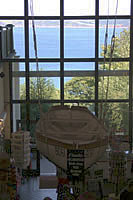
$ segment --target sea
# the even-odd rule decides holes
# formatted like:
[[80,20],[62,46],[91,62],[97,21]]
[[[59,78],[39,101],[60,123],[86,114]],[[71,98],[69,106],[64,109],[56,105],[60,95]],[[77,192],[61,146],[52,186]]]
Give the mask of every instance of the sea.
[[[67,58],[94,58],[95,56],[95,28],[91,27],[89,28],[66,28],[64,32],[64,57]],[[38,57],[41,58],[60,58],[60,30],[59,28],[37,27],[36,29],[37,49]],[[17,54],[20,58],[24,58],[25,56],[25,48],[24,33],[24,29],[21,27],[15,27],[14,30],[14,47]],[[30,58],[35,58],[34,45],[32,28],[30,28],[29,33],[29,54]],[[104,44],[106,27],[104,28],[100,28],[99,31],[99,57],[101,57],[102,47]],[[111,42],[111,38],[113,34],[113,27],[112,27],[108,29],[108,44],[112,43]],[[126,27],[116,27],[116,36],[120,37],[119,36],[121,32],[125,29],[129,29]],[[80,69],[80,67],[76,67],[76,69]]]
[[[95,58],[95,27],[84,28],[68,27],[64,31],[64,58]],[[38,58],[60,58],[60,29],[57,27],[37,27],[36,30],[37,52]],[[25,52],[24,29],[21,27],[14,27],[14,47],[17,55],[21,58],[25,58]],[[95,63],[91,62],[65,62],[64,65],[64,70],[95,70]],[[52,63],[39,63],[39,70],[57,71],[60,70],[60,63],[56,62]],[[104,44],[105,38],[106,27],[100,27],[99,30],[99,57],[102,57],[101,52],[102,54],[102,48]],[[33,37],[33,32],[30,26],[29,33],[29,58],[35,58],[34,44]],[[51,77],[47,79],[53,80],[55,87],[59,89],[60,87],[60,79]],[[108,39],[107,43],[110,44],[111,42],[111,38],[113,34],[113,26],[108,28]],[[116,27],[116,36],[120,37],[120,33],[129,27]],[[30,63],[30,70],[35,72],[36,68],[36,63]],[[19,63],[20,71],[25,71],[25,63]],[[71,77],[65,77],[64,82],[70,81]],[[20,78],[20,83],[23,84],[25,80],[24,78]]]
[[[67,58],[94,58],[95,56],[95,28],[91,27],[89,28],[66,28],[64,32],[64,57]],[[59,28],[37,27],[36,30],[37,45],[38,57],[41,58],[60,58],[60,30]],[[24,29],[21,27],[15,27],[14,30],[14,45],[17,55],[21,57],[19,58],[24,58],[25,56],[25,48],[24,33]],[[32,28],[30,28],[29,33],[29,54],[30,58],[35,58],[34,45]],[[106,28],[100,28],[99,31],[99,55],[101,58],[102,46],[104,45],[105,35]],[[111,38],[113,33],[113,27],[112,27],[108,29],[108,44],[112,43],[111,42]],[[116,27],[116,36],[119,36],[121,32],[125,29],[129,29],[125,27]]]

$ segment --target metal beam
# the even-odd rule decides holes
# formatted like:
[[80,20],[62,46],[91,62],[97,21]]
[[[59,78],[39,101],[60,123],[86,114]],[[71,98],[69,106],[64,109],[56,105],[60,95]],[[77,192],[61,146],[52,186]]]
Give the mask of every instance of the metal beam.
[[132,100],[133,96],[133,0],[131,0],[131,13],[130,28],[130,61],[129,76],[129,137],[130,147],[130,151],[132,151],[132,145],[133,135],[132,137],[133,131],[133,127],[132,123],[133,117],[133,98]]
[[[64,77],[93,77],[95,76],[95,71],[93,70],[76,70],[74,71],[64,71]],[[30,71],[29,73],[29,77],[60,77],[60,71]],[[111,77],[120,76],[129,76],[129,70],[112,70],[110,71],[100,71],[98,72],[98,76],[113,76]],[[13,72],[12,73],[13,77],[26,77],[25,71],[15,71]]]

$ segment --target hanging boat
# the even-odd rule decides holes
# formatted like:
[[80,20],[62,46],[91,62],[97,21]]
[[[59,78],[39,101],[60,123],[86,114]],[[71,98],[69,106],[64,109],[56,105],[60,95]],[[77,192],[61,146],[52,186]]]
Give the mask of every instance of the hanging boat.
[[108,141],[107,136],[107,131],[97,118],[85,107],[73,106],[71,108],[67,106],[54,106],[46,113],[42,113],[39,121],[36,126],[36,139],[37,147],[40,152],[57,166],[65,170],[65,171],[70,170],[71,174],[75,175],[80,173],[81,169],[86,169],[94,163],[102,156],[106,149]]
[[12,155],[13,159],[14,157],[15,162],[15,166],[16,166],[23,169],[27,168],[28,164],[29,166],[30,160],[30,133],[28,131],[24,131],[20,130],[19,131],[12,133],[11,147]]

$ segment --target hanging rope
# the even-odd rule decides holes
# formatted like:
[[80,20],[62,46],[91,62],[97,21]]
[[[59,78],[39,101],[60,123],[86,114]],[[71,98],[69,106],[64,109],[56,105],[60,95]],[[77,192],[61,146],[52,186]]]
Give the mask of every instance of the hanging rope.
[[[32,23],[33,37],[34,48],[36,63],[36,71],[39,72],[38,56],[37,45],[37,40],[35,27],[34,16],[33,1],[34,0],[30,0],[30,10],[32,18]],[[40,100],[41,94],[41,84],[40,79],[38,74],[37,77],[37,93],[38,97],[39,109],[41,113],[41,104]]]
[[[115,15],[114,24],[113,34],[111,40],[111,45],[110,54],[109,67],[109,71],[111,70],[111,66],[112,62],[111,64],[113,55],[115,44],[115,39],[116,25],[116,18],[118,7],[118,0],[117,0],[116,7]],[[106,98],[105,98],[107,102],[108,95],[109,83],[109,77],[108,75],[107,83]]]
[[[107,82],[105,93],[105,105],[103,110],[103,106],[104,92],[105,86],[104,88],[105,83],[104,85],[105,80],[104,75],[103,73],[102,86],[102,95],[100,107],[100,120],[102,120],[104,124],[105,123],[105,119],[107,114],[107,102],[109,90],[109,82],[110,80],[108,75]],[[111,68],[111,64],[114,50],[115,44],[115,36],[116,22],[116,18],[118,7],[118,0],[117,0],[115,13],[114,26],[113,30],[113,34],[111,38],[110,56],[109,59],[109,67],[108,71],[110,72]],[[104,45],[104,57],[103,72],[106,70],[106,59],[108,51],[108,35],[109,19],[109,0],[108,1],[108,16],[106,26],[105,38]],[[108,147],[110,147],[110,133],[111,131],[109,127],[108,128]],[[107,127],[107,124],[106,125]]]
[[[113,55],[114,51],[115,43],[116,25],[116,18],[118,7],[118,0],[117,0],[116,5],[115,15],[114,24],[113,33],[111,39],[110,55],[109,60],[109,67],[108,72],[110,72],[111,68]],[[107,80],[106,91],[105,96],[105,100],[104,113],[103,111],[103,107],[102,110],[102,119],[104,123],[107,112],[107,102],[109,90],[109,86],[110,78],[108,75]],[[105,37],[105,43],[104,58],[104,71],[105,69],[106,60],[107,50],[107,39],[108,31],[107,33],[108,27],[108,23],[107,21],[107,25]],[[103,97],[104,89],[104,82],[103,83],[103,84],[102,88],[103,87],[102,95]],[[108,15],[109,13],[109,7],[108,9]],[[109,0],[108,2],[108,7],[109,5]],[[103,80],[104,81],[104,76],[103,75]],[[103,98],[102,100],[102,105],[103,103]]]
[[[107,52],[108,38],[108,19],[107,17],[106,30],[105,34],[104,47],[104,58],[103,71],[105,71],[106,67],[105,69],[106,57]],[[100,117],[98,118],[102,119],[103,117],[103,105],[104,91],[104,77],[103,75],[102,84],[102,95],[101,99],[102,99],[100,106]],[[108,1],[108,17],[109,15],[109,0]]]

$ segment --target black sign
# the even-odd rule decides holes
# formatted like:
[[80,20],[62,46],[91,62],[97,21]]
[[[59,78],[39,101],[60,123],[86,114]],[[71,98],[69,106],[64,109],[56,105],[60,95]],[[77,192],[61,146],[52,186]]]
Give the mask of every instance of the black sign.
[[77,177],[82,174],[82,173],[84,169],[84,150],[67,150],[67,165],[68,175],[74,176]]

